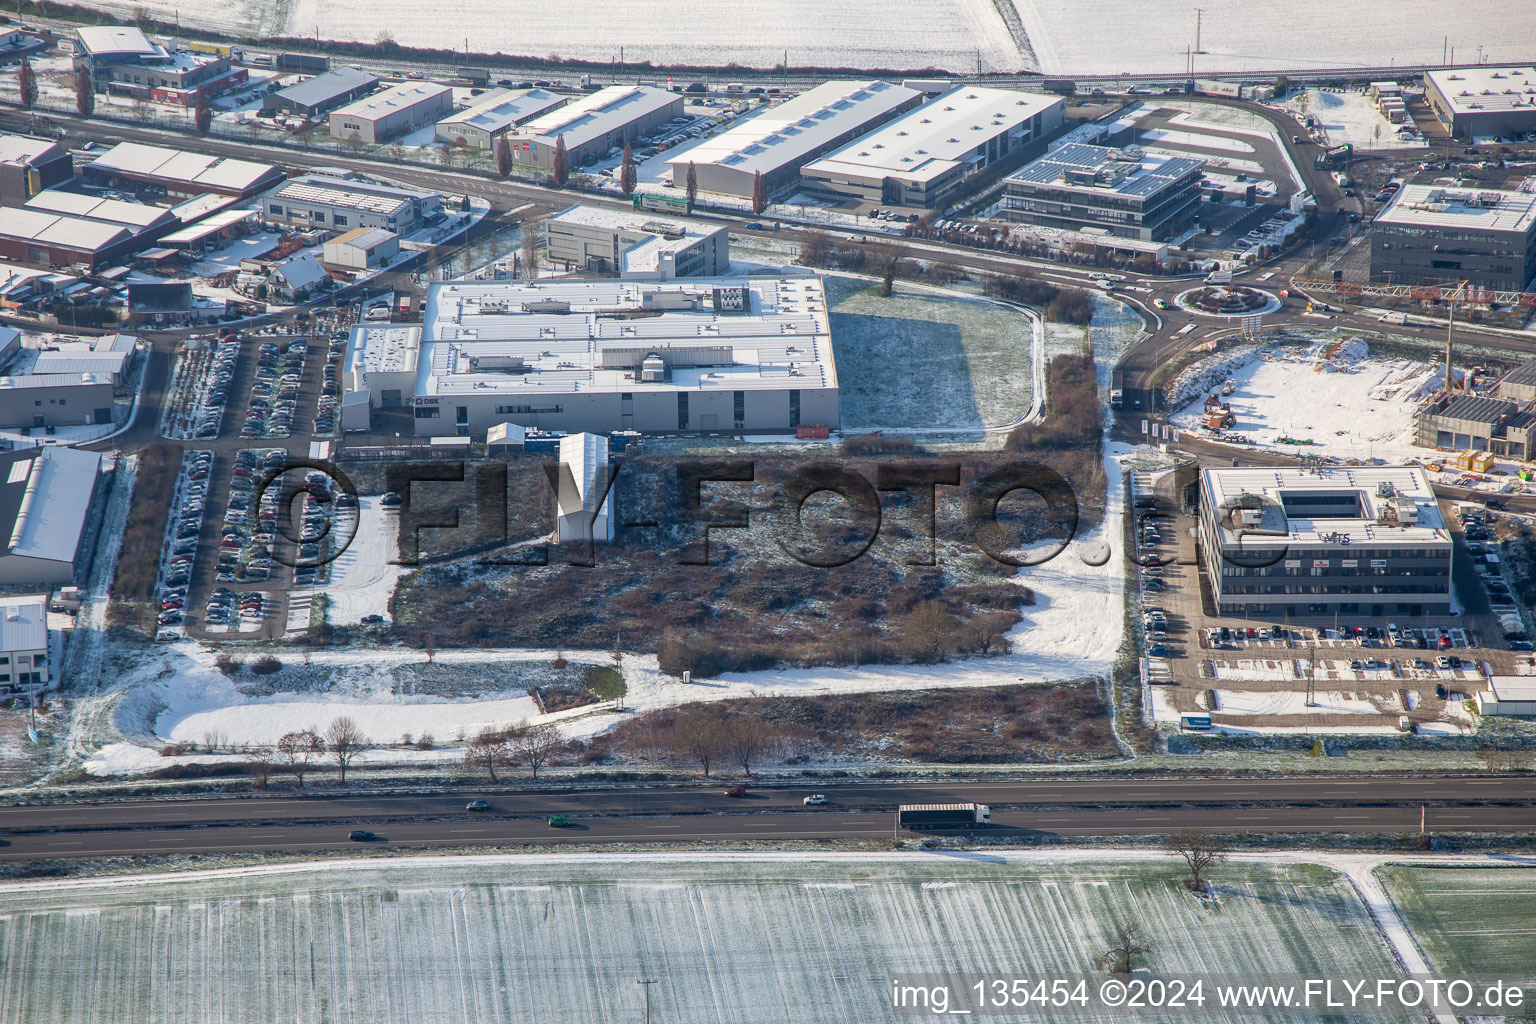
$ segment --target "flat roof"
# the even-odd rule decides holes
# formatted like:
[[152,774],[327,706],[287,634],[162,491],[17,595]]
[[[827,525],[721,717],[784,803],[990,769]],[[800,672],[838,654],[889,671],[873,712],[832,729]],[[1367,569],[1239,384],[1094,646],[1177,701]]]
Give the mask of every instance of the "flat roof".
[[1472,395],[1462,395],[1455,398],[1443,409],[1433,415],[1438,418],[1456,419],[1493,425],[1518,411],[1518,404],[1511,400]]
[[395,85],[338,108],[330,113],[331,117],[351,117],[367,120],[376,120],[423,103],[435,101],[446,93],[451,93],[451,88],[434,82],[410,82]]
[[46,651],[48,647],[47,602],[43,595],[0,596],[0,651]]
[[105,375],[122,374],[132,357],[132,351],[111,351],[86,354],[82,353],[44,350],[37,353],[30,369],[31,375],[73,375],[77,384],[81,374]]
[[1377,224],[1516,232],[1529,232],[1536,221],[1536,192],[1486,188],[1466,188],[1425,185],[1405,185],[1398,190],[1374,220]]
[[1053,107],[1065,106],[1063,97],[976,86],[962,86],[945,93],[806,166],[802,173],[820,173],[869,178],[898,177],[918,183],[941,177],[963,162],[976,159],[975,150],[995,137],[1013,132],[1034,116]]
[[95,159],[88,167],[93,170],[150,176],[195,186],[249,189],[261,183],[263,178],[280,173],[274,165],[129,142],[116,145]]
[[784,165],[799,162],[825,149],[834,140],[865,125],[884,120],[900,108],[925,95],[921,91],[878,80],[826,82],[762,112],[666,161],[670,165],[718,165],[753,174],[759,171],[765,174]]
[[315,76],[278,91],[275,95],[296,105],[316,106],[360,88],[370,87],[380,81],[379,76],[351,67],[339,67]]
[[[1449,547],[1450,540],[1427,474],[1420,467],[1358,467],[1326,466],[1318,468],[1209,468],[1201,470],[1202,487],[1212,513],[1220,519],[1219,508],[1236,506],[1244,496],[1261,499],[1262,521],[1244,543],[1259,549],[1276,543],[1330,548],[1354,544],[1365,547],[1436,543]],[[1304,504],[1307,497],[1354,495],[1353,515],[1300,515],[1285,512],[1287,498],[1293,506]],[[1403,526],[1381,520],[1385,510],[1394,502],[1404,508],[1411,505],[1416,515],[1414,526]],[[1237,535],[1223,522],[1219,527],[1223,544],[1238,544]]]
[[1468,114],[1525,111],[1536,117],[1536,66],[1515,68],[1468,67],[1428,71],[1424,77],[1435,86],[1454,114]]
[[50,189],[42,191],[26,202],[25,209],[64,214],[123,226],[138,231],[176,220],[175,215],[168,209],[139,203]]
[[566,225],[590,227],[642,236],[620,251],[621,270],[633,271],[657,269],[663,252],[683,250],[703,239],[723,230],[723,226],[656,215],[644,210],[628,210],[575,205],[548,218],[546,226]]
[[1014,173],[1006,180],[1094,191],[1144,198],[1155,193],[1191,171],[1199,172],[1206,162],[1197,158],[1169,156],[1147,153],[1135,148],[1116,148],[1074,142],[1059,146]]
[[65,151],[56,145],[52,140],[9,133],[0,133],[0,162],[17,163],[29,163],[44,155],[54,155],[61,154]]
[[[419,396],[520,394],[533,397],[596,392],[671,392],[697,390],[819,389],[837,387],[825,293],[819,276],[790,277],[701,278],[662,282],[613,279],[587,280],[556,279],[534,282],[442,282],[431,285],[424,313],[423,339],[415,393]],[[664,382],[637,381],[631,365],[650,350],[677,358]],[[742,312],[715,311],[714,299],[728,297],[746,289],[750,308]],[[520,372],[505,372],[508,364],[518,365]],[[529,306],[551,302],[545,310]]]
[[1501,702],[1536,702],[1536,677],[1521,676],[1495,675],[1488,678],[1488,685],[1497,700]]
[[374,248],[391,240],[400,237],[395,233],[379,227],[367,227],[354,229],[329,240],[326,244],[334,244],[338,243],[350,245],[366,250]]
[[1536,358],[1532,358],[1514,367],[1499,382],[1526,385],[1536,385]]
[[72,561],[79,544],[101,460],[100,454],[74,448],[47,446],[0,454],[0,554],[59,561]]
[[517,133],[519,138],[532,139],[554,146],[557,137],[564,135],[568,149],[575,148],[617,130],[634,121],[652,115],[682,100],[681,96],[658,88],[643,86],[610,86],[578,99],[564,106],[539,116],[521,125]]
[[435,194],[317,174],[307,174],[290,179],[267,194],[267,198],[274,198],[361,210],[386,216],[394,214],[413,203]]
[[452,125],[467,125],[493,134],[507,130],[566,104],[568,97],[539,89],[496,93],[437,122],[439,126]]
[[154,56],[164,52],[162,48],[151,41],[140,28],[126,26],[87,26],[76,29],[77,40],[89,54],[120,54]]
[[8,207],[0,209],[0,236],[92,252],[132,237],[133,233],[123,226],[44,211]]
[[361,362],[363,373],[415,373],[421,346],[422,329],[416,326],[396,325],[364,325],[353,327],[349,341],[346,372],[350,376]]
[[226,228],[258,216],[258,211],[241,208],[220,210],[194,223],[162,236],[159,242],[164,245],[175,246],[196,242]]

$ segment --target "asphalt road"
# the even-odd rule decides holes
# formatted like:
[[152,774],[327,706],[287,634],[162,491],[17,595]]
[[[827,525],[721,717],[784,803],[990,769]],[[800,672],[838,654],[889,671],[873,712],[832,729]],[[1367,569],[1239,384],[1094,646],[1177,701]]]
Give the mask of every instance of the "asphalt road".
[[[902,786],[867,784],[750,789],[745,799],[724,797],[722,786],[568,791],[469,791],[451,794],[328,797],[320,788],[299,796],[0,807],[1,859],[352,848],[345,834],[356,827],[378,832],[390,844],[415,847],[521,843],[603,843],[863,838],[889,834],[894,808],[901,803],[978,801],[994,806],[995,835],[1022,835],[1044,832],[1075,836],[1158,833],[1187,828],[1226,832],[1397,832],[1418,830],[1421,805],[1431,831],[1536,831],[1536,808],[1529,779],[1476,777],[1399,778],[1333,777],[1322,779],[1109,779]],[[552,830],[545,819],[555,813],[570,815],[576,827]],[[803,807],[804,795],[824,790],[830,801],[825,807]],[[465,803],[480,796],[492,804],[488,813],[467,813]]]

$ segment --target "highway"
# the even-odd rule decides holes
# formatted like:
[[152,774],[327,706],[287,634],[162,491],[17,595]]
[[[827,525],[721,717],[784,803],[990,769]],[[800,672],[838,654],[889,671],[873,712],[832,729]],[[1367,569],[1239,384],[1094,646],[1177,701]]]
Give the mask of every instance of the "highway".
[[[303,795],[0,807],[0,859],[303,851],[355,847],[346,834],[356,827],[375,831],[387,845],[418,848],[513,844],[595,844],[711,841],[844,840],[889,835],[898,804],[978,801],[994,807],[995,836],[1044,834],[1075,836],[1154,834],[1190,828],[1214,832],[1417,832],[1422,808],[1430,831],[1536,831],[1536,810],[1527,779],[1515,777],[1333,777],[1323,778],[1115,778],[967,783],[807,785],[749,789],[746,798],[724,797],[722,785],[602,790],[468,790],[458,793],[332,797],[317,789]],[[545,821],[552,814],[569,815],[575,827],[552,829]],[[469,813],[465,804],[476,797],[488,800],[490,811]],[[803,796],[825,792],[826,806],[804,807]]]

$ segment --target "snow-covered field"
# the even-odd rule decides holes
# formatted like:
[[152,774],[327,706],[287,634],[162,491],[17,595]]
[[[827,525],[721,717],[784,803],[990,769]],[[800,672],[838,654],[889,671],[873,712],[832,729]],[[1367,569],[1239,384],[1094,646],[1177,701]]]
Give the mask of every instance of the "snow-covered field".
[[[792,66],[918,69],[933,67],[960,72],[1037,70],[1048,74],[1183,73],[1196,30],[1194,7],[1174,0],[1105,0],[1090,6],[1066,0],[1011,0],[1028,41],[1021,47],[996,6],[986,0],[909,0],[899,5],[863,0],[831,6],[811,0],[770,0],[756,4],[666,3],[662,0],[541,2],[509,8],[492,0],[467,0],[446,17],[441,9],[404,0],[264,0],[252,4],[217,0],[189,8],[177,0],[95,0],[86,5],[128,17],[138,10],[157,18],[258,39],[282,35],[372,42],[387,35],[402,44],[454,49],[469,45],[474,51],[606,61],[642,62],[773,67],[787,59]],[[1536,19],[1497,0],[1468,0],[1451,8],[1441,0],[1397,0],[1386,13],[1378,0],[1277,0],[1258,9],[1237,0],[1214,0],[1205,7],[1195,73],[1272,69],[1440,64],[1446,40],[1470,58],[1482,43],[1484,60],[1516,60],[1536,51]]]
[[388,605],[400,577],[411,570],[397,564],[398,556],[397,537],[398,517],[386,512],[375,496],[359,497],[359,515],[356,532],[346,550],[330,564],[331,579],[326,585],[311,591],[296,591],[296,596],[303,597],[313,593],[325,593],[330,600],[326,619],[334,625],[357,624],[364,615],[377,614],[389,617]]
[[[1470,60],[1482,43],[1486,60],[1521,60],[1536,50],[1536,19],[1527,8],[1521,14],[1500,0],[1468,0],[1452,5],[1440,0],[1399,0],[1386,7],[1377,0],[1274,0],[1259,7],[1236,0],[1216,0],[1204,6],[1195,76],[1224,71],[1429,64],[1441,64],[1446,39]],[[1073,74],[1140,72],[1184,75],[1187,49],[1195,44],[1196,6],[1177,0],[1102,0],[1089,6],[1072,0],[1013,0],[1043,72]]]
[[[1237,386],[1234,394],[1225,398],[1237,418],[1233,431],[1252,439],[1258,446],[1287,452],[1356,459],[1381,458],[1397,462],[1429,454],[1413,445],[1413,416],[1420,399],[1433,390],[1437,376],[1435,364],[1372,357],[1365,343],[1331,339],[1305,347],[1270,347],[1226,371]],[[1182,429],[1198,430],[1203,390],[1173,416],[1173,422]],[[1281,436],[1313,443],[1301,446],[1276,443]],[[1210,387],[1219,389],[1219,378]]]
[[[296,1021],[626,1024],[642,1019],[644,993],[636,981],[649,977],[652,1020],[702,1024],[833,1021],[851,1024],[905,1019],[890,1006],[892,976],[1005,971],[1023,978],[1092,972],[1118,921],[1141,925],[1153,972],[1393,978],[1401,972],[1371,915],[1350,877],[1319,864],[1238,858],[1211,871],[1218,900],[1209,905],[1181,889],[1181,869],[1163,855],[1054,852],[1039,854],[738,854],[465,856],[356,861],[82,881],[31,882],[0,886],[0,1023],[71,1024],[88,1020],[156,1021],[160,1024]],[[1200,1018],[1219,1023],[1251,1019],[1208,1006]],[[1123,1018],[1089,1012],[1050,1018],[1088,1022]],[[888,836],[886,817],[872,815],[871,829]],[[1373,1022],[1416,1019],[1373,1013]]]

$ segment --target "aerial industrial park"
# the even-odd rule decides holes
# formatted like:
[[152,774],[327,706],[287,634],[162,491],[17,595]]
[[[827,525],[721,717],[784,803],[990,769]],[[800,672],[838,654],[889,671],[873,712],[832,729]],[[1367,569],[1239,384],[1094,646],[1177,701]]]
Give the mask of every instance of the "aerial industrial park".
[[1021,0],[808,12],[781,0],[696,17],[604,1],[446,12],[354,0],[338,5],[22,5],[0,22],[0,1021],[883,1021],[931,1013],[1087,1020],[1515,1020],[1536,995],[1536,617],[1536,15],[1493,4],[1404,6],[1286,0],[1273,11],[1111,3],[1112,39],[1069,5]]

